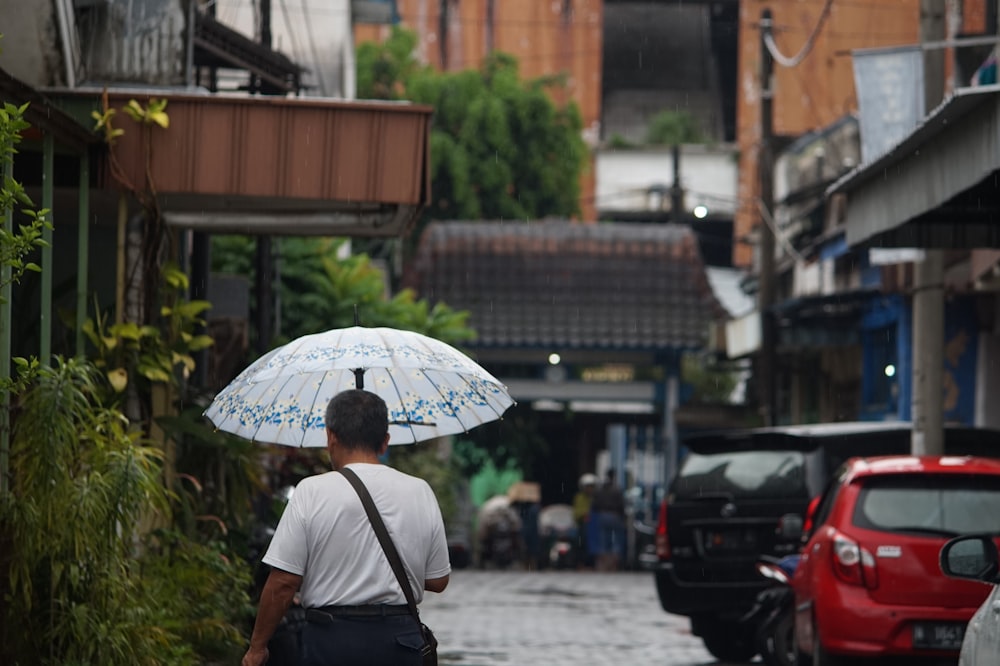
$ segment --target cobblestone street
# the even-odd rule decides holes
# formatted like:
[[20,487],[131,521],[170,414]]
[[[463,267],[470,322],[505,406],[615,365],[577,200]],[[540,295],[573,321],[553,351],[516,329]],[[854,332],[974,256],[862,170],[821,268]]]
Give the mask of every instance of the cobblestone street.
[[542,666],[646,666],[702,666],[719,664],[705,650],[700,640],[690,634],[688,619],[665,614],[659,606],[651,572],[598,573],[570,572],[479,571],[466,569],[453,572],[449,587],[442,595],[426,594],[420,613],[440,641],[440,663],[450,666],[497,666],[536,664]]

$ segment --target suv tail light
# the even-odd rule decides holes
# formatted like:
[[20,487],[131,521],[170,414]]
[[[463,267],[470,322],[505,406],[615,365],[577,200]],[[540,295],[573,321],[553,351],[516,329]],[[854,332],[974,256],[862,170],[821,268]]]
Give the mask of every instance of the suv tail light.
[[870,589],[876,588],[878,584],[877,571],[875,560],[871,553],[856,542],[837,532],[834,536],[832,552],[833,566],[834,571],[838,578],[847,583],[866,587]]
[[660,506],[658,518],[658,522],[655,534],[655,540],[656,554],[659,560],[669,560],[671,554],[667,526],[667,502],[665,499]]
[[803,535],[806,536],[810,535],[815,525],[815,519],[821,497],[819,494],[811,499],[807,507],[806,514],[803,526]]

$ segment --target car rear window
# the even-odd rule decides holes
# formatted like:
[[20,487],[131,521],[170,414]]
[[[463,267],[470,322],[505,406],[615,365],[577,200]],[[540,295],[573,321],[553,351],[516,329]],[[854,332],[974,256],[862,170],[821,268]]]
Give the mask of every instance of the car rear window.
[[805,455],[797,451],[769,451],[760,450],[724,452],[707,454],[689,453],[682,464],[672,489],[676,498],[694,498],[715,495],[737,498],[760,498],[807,497],[809,493],[806,486]]
[[901,475],[865,479],[855,509],[853,521],[856,526],[874,530],[936,535],[954,535],[979,532],[1000,532],[1000,477],[981,475]]

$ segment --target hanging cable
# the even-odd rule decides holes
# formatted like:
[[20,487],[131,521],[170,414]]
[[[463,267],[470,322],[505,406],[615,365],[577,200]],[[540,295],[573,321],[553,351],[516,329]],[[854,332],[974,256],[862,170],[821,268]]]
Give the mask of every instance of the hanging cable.
[[830,13],[833,4],[833,0],[827,0],[816,25],[799,52],[793,57],[786,56],[780,52],[772,34],[765,34],[764,41],[768,50],[777,64],[786,67],[795,67],[801,63],[810,52]]
[[765,222],[771,230],[775,238],[779,240],[786,251],[798,261],[804,261],[804,257],[790,242],[779,230],[776,222],[770,212],[766,207],[761,199],[757,199],[757,206]]

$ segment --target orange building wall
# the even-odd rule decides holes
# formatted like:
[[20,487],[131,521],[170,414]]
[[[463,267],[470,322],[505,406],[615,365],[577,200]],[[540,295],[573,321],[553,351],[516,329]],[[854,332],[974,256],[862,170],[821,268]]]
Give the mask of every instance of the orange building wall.
[[[795,136],[823,127],[858,109],[849,50],[916,44],[919,40],[920,0],[834,0],[830,14],[809,55],[795,69],[774,64],[774,134]],[[760,68],[761,56],[759,22],[763,9],[768,6],[772,10],[775,40],[781,52],[790,57],[798,53],[820,18],[826,0],[742,0],[740,11],[739,89],[737,99],[737,139],[740,150],[738,194],[740,203],[734,226],[734,264],[747,268],[752,262],[753,248],[743,241],[759,222],[760,216],[756,204],[758,197],[757,153],[760,139]],[[964,0],[963,24],[957,32],[982,32],[985,26],[985,2],[994,0]]]
[[[830,14],[809,55],[795,69],[774,65],[774,133],[794,136],[822,127],[857,109],[851,58],[840,53],[852,49],[907,44],[917,41],[919,26],[919,0],[895,0],[891,2],[838,2],[834,0]],[[819,19],[826,0],[743,0],[740,10],[739,89],[737,97],[737,140],[740,151],[738,194],[740,204],[734,223],[734,265],[746,267],[752,262],[753,248],[743,241],[759,222],[760,216],[756,204],[759,194],[757,164],[760,136],[760,81],[761,45],[759,23],[763,8],[768,7],[772,12],[775,40],[783,54],[793,56],[799,51]]]
[[[566,92],[553,101],[564,103],[571,99],[579,106],[585,128],[592,128],[595,135],[601,115],[601,85],[603,30],[603,2],[599,0],[494,0],[494,15],[492,36],[493,48],[517,56],[522,77],[526,79],[566,74]],[[478,67],[489,50],[490,35],[486,13],[488,0],[450,0],[447,69],[452,71]],[[439,69],[443,69],[440,44],[440,0],[397,0],[402,25],[418,33],[418,58]],[[596,220],[593,159],[581,179],[581,219],[588,221]],[[355,43],[384,39],[389,33],[389,27],[364,25],[355,27]],[[571,11],[564,15],[563,6],[571,7]]]

